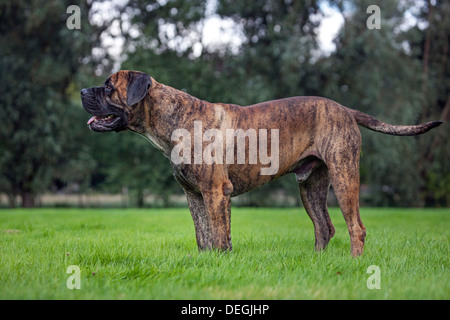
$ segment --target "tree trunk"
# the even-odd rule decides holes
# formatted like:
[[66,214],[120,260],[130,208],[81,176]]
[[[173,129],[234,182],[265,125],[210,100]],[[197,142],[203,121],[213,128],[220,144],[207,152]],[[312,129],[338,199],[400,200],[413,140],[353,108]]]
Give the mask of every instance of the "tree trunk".
[[7,194],[9,206],[11,208],[15,208],[16,206],[16,194],[14,193],[10,194]]
[[31,208],[35,207],[35,195],[30,191],[22,191],[21,193],[22,203],[22,207],[25,208]]
[[144,194],[143,190],[138,190],[137,193],[137,202],[138,208],[143,208],[144,206]]

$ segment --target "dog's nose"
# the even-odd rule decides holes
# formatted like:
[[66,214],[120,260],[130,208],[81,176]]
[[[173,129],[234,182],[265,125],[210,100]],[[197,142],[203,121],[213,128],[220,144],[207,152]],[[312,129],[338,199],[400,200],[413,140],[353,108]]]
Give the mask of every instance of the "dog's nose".
[[80,93],[82,97],[83,96],[86,95],[88,91],[85,87],[84,89],[82,89]]

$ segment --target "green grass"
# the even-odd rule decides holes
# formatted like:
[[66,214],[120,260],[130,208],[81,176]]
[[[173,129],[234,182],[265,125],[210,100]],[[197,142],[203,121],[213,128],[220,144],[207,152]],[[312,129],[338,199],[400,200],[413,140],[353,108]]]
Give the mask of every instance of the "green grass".
[[[313,252],[314,236],[312,224],[303,209],[270,209],[232,208],[232,230],[233,252],[197,252],[193,224],[187,209],[66,209],[0,210],[0,299],[450,299],[449,247],[450,209],[389,209],[361,208],[361,216],[368,230],[363,257],[351,258],[349,238],[343,217],[338,209],[330,209],[337,233],[323,253]],[[81,290],[69,290],[65,284],[69,276],[66,272],[68,265],[78,265],[81,270]],[[381,273],[381,289],[368,290],[366,283],[368,278],[367,268],[372,265],[379,266]]]

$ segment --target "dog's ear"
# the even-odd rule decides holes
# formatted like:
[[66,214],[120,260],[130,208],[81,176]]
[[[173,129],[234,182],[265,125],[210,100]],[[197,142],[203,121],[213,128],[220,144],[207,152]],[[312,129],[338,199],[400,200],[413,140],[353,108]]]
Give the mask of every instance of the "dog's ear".
[[130,72],[127,90],[127,105],[132,106],[140,101],[146,96],[147,92],[151,85],[151,78],[148,74],[140,72]]

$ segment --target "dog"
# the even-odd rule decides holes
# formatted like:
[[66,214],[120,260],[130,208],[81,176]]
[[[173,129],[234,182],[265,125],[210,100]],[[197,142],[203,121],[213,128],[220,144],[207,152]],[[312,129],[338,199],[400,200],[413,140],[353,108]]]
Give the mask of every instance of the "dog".
[[[352,256],[360,256],[363,252],[366,230],[359,213],[359,160],[361,152],[361,136],[358,125],[379,132],[392,135],[409,136],[422,134],[440,125],[443,121],[434,121],[423,124],[407,126],[387,124],[359,111],[345,107],[334,101],[320,97],[294,97],[264,102],[245,107],[232,104],[212,103],[198,99],[184,92],[158,82],[145,72],[121,70],[108,78],[102,86],[82,89],[81,98],[83,106],[92,116],[88,122],[89,129],[100,132],[131,130],[145,137],[170,160],[175,178],[184,190],[195,227],[198,250],[212,249],[231,250],[231,197],[242,194],[289,173],[294,173],[300,188],[300,194],[305,208],[314,225],[316,251],[324,250],[335,232],[326,204],[330,184],[332,185],[349,231]],[[263,151],[268,154],[267,144],[271,146],[272,171],[267,166],[267,157],[262,159]],[[257,140],[259,145],[259,160],[255,157]],[[224,136],[230,144],[223,145]],[[234,144],[235,139],[242,142]],[[225,152],[227,161],[223,161]]]

